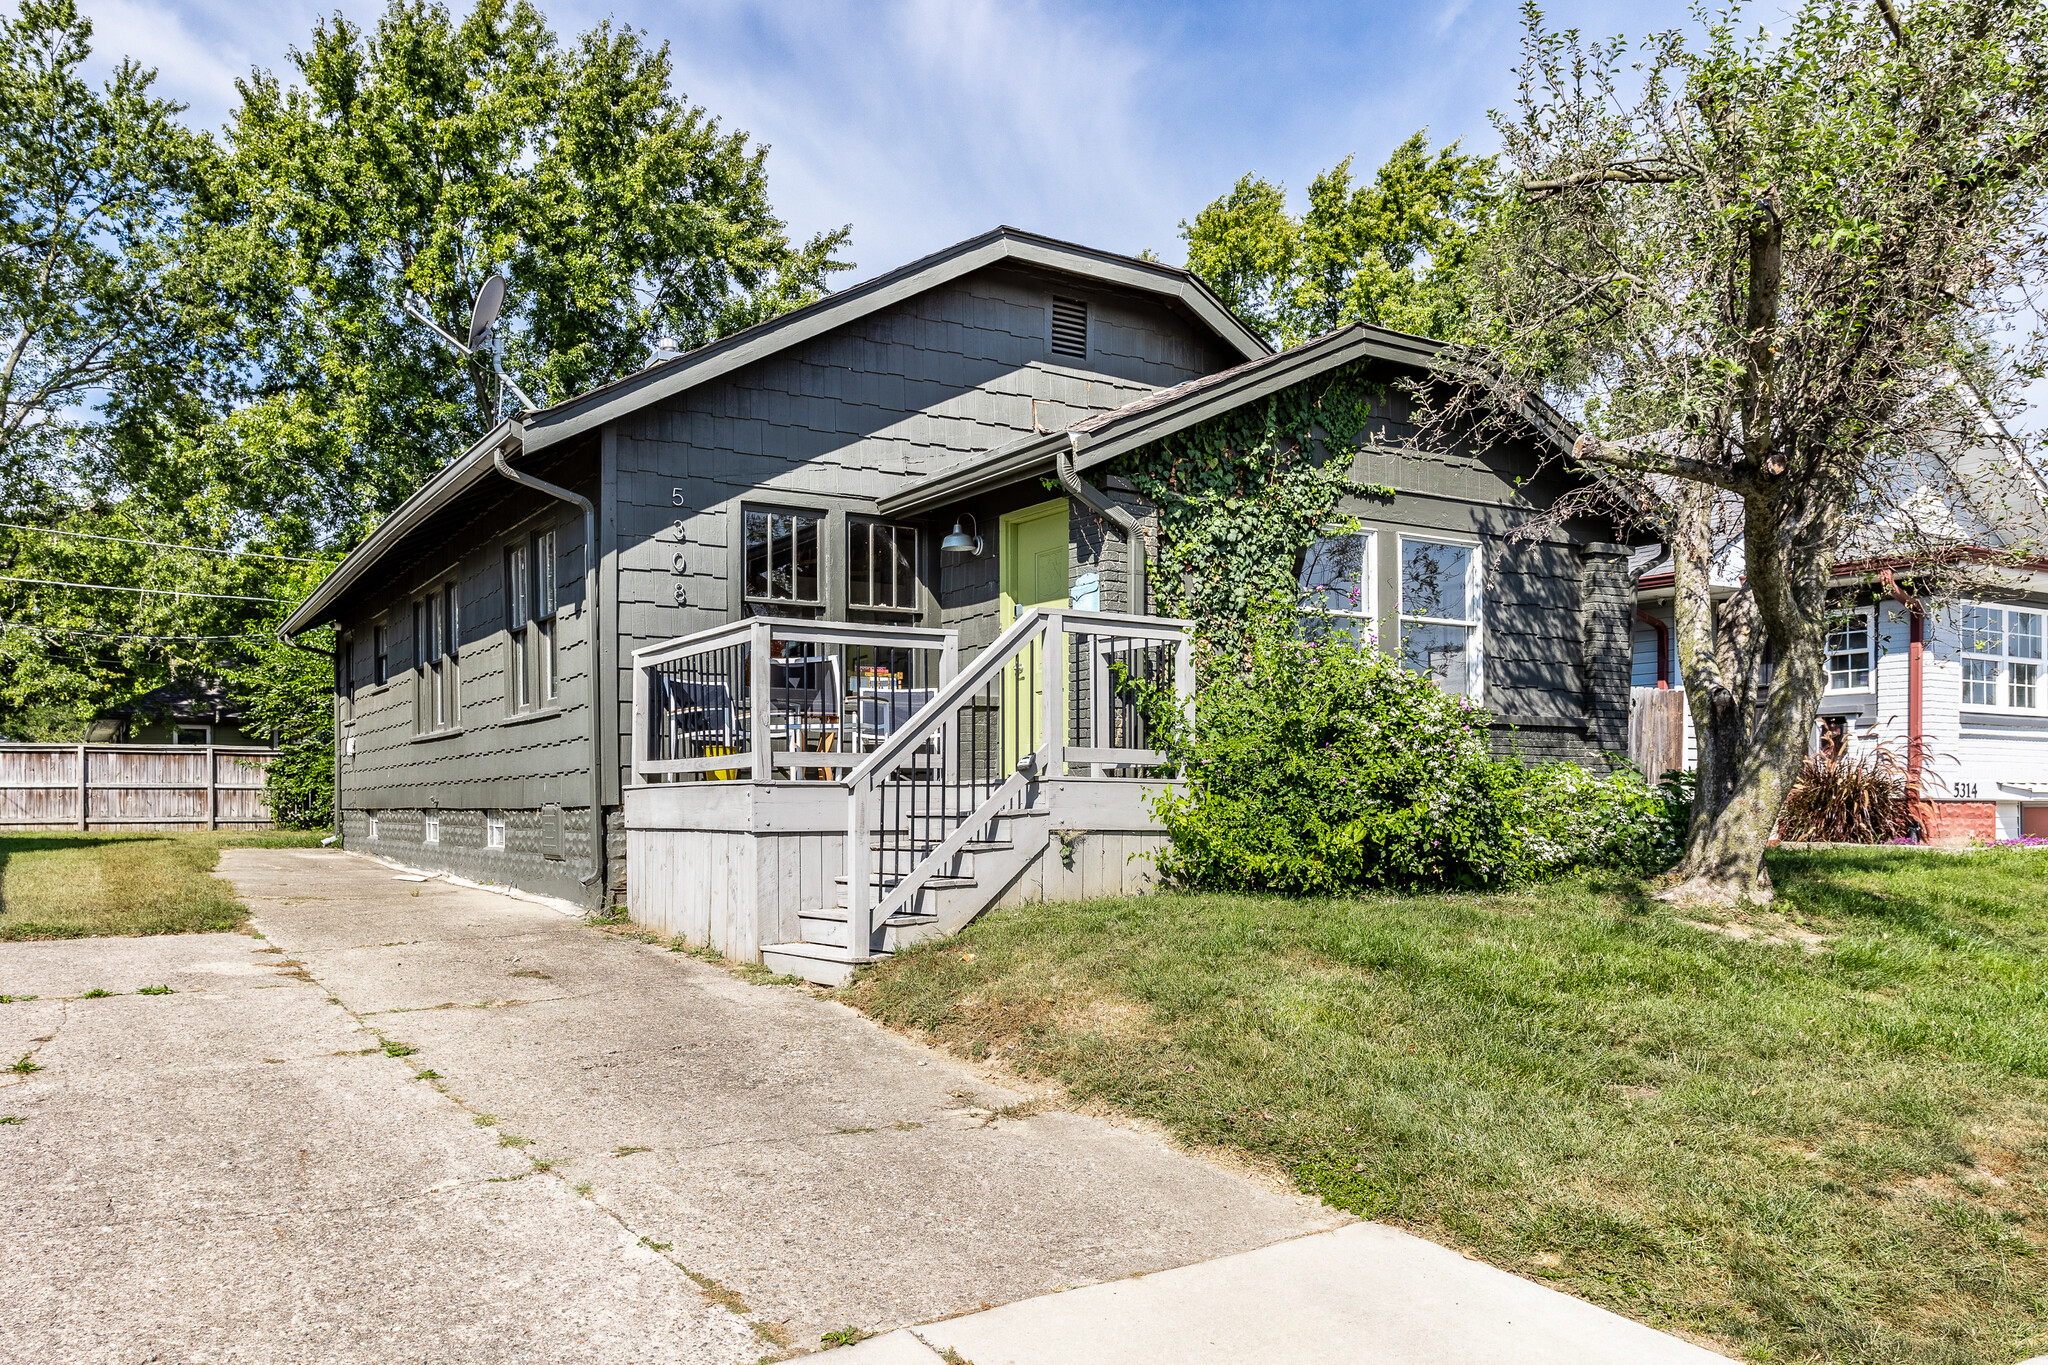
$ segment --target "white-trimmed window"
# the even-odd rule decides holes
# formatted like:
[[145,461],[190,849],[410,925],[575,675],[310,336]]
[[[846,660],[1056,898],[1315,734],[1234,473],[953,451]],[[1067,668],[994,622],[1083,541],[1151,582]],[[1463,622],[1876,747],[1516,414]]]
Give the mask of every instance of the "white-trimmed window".
[[2042,611],[1962,603],[1959,616],[1962,651],[1962,704],[1967,707],[2032,711],[2041,709],[2044,618]]
[[486,849],[503,850],[506,846],[506,817],[503,811],[491,811],[486,814]]
[[378,813],[370,810],[366,815],[366,837],[370,840],[376,840],[379,836],[379,820]]
[[423,815],[423,844],[436,845],[440,842],[440,815],[436,812],[428,812]]
[[1872,611],[1861,609],[1854,612],[1844,621],[1831,628],[1826,638],[1825,649],[1827,675],[1826,688],[1827,692],[1864,691],[1870,689],[1874,657],[1874,627]]
[[1399,613],[1403,661],[1409,669],[1430,675],[1444,691],[1478,700],[1482,694],[1481,620],[1483,572],[1479,546],[1469,542],[1404,535],[1400,539],[1400,592]]
[[1328,629],[1349,634],[1362,646],[1376,639],[1376,605],[1375,601],[1376,559],[1371,531],[1318,538],[1305,550],[1299,577],[1300,603],[1305,625],[1310,630]]

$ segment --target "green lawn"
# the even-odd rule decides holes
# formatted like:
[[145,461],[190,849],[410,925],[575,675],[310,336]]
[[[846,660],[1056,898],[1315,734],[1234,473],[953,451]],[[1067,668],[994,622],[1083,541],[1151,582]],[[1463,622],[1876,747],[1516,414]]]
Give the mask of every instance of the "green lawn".
[[246,922],[247,912],[226,883],[211,875],[222,847],[318,845],[320,833],[145,833],[121,834],[34,832],[0,834],[0,940],[67,938],[106,935],[140,935],[234,930]]
[[2048,1349],[2048,852],[1997,850],[1960,856],[1877,850],[1773,855],[1785,918],[1760,927],[1820,936],[1817,951],[1691,926],[1626,882],[1574,882],[1509,893],[1318,900],[1185,895],[1023,907],[871,969],[840,993],[863,1011],[977,1057],[996,1052],[1027,1073],[1060,1077],[1077,1097],[1157,1120],[1182,1137],[1270,1161],[1336,1205],[1410,1229],[1661,1327],[1695,1333],[1754,1361],[2010,1363]]

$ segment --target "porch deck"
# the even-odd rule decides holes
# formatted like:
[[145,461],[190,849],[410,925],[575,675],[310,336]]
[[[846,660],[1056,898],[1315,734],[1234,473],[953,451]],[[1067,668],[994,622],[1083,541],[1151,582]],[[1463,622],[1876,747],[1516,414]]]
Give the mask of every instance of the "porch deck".
[[858,964],[923,938],[952,932],[995,905],[1049,897],[1127,894],[1153,885],[1150,857],[1165,841],[1150,806],[1175,780],[1149,739],[1160,709],[1189,705],[1193,674],[1187,623],[1155,618],[1035,608],[963,669],[955,632],[820,622],[753,620],[673,640],[634,654],[633,784],[625,791],[629,913],[636,923],[827,983],[842,981]]

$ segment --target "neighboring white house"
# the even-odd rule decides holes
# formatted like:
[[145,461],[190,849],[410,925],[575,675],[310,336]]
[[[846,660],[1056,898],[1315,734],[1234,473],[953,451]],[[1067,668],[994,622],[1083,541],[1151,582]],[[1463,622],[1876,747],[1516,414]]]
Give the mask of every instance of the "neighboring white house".
[[[1811,740],[1817,749],[1831,730],[1839,731],[1852,754],[1883,744],[1905,763],[1917,736],[1924,759],[1923,795],[1930,804],[1929,839],[2048,837],[2048,568],[2048,560],[2015,555],[2041,546],[2048,526],[2048,488],[2010,436],[1987,416],[1984,444],[1953,463],[1969,477],[1962,496],[1952,492],[1942,502],[1961,547],[1946,557],[1950,568],[1976,563],[1981,586],[1971,597],[1920,601],[1917,623],[1909,595],[1912,564],[1875,555],[1839,566],[1835,579],[1846,615],[1828,638],[1829,679]],[[1660,548],[1638,552],[1632,685],[1682,687],[1673,635],[1672,578]],[[1712,578],[1717,599],[1735,590],[1739,546]],[[1692,768],[1697,758],[1688,714],[1684,763]],[[1888,573],[1906,585],[1894,592]]]

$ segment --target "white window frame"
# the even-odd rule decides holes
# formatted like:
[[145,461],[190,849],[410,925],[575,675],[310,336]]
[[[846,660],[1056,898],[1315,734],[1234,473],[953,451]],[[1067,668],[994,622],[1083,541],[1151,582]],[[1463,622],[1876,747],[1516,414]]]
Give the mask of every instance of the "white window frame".
[[440,816],[438,811],[423,812],[422,833],[422,845],[438,845],[440,841]]
[[[2043,710],[2044,692],[2048,692],[2048,646],[2048,609],[2028,604],[1956,602],[1954,608],[1960,658],[1959,701],[1962,709],[2037,714]],[[2011,649],[2013,618],[2023,616],[2033,619],[2036,629],[2030,633],[2041,649],[2042,654],[2013,656]],[[1998,613],[1996,649],[1982,647],[1992,638],[1989,631],[1978,635],[1967,623],[1971,613]],[[1991,701],[1971,700],[1970,689],[1989,681]],[[1980,669],[1990,666],[1990,679],[1972,679],[1968,676],[1973,666]],[[2019,687],[2026,687],[2032,698],[2028,705],[2015,702]],[[2021,668],[2027,670],[2025,682],[2019,681]]]
[[[1467,675],[1465,695],[1476,704],[1484,700],[1484,627],[1483,623],[1485,568],[1483,543],[1476,538],[1449,533],[1403,532],[1398,536],[1395,566],[1397,648],[1405,660],[1407,627],[1411,625],[1458,626],[1467,629]],[[1403,595],[1405,548],[1409,542],[1467,548],[1471,556],[1466,578],[1465,619],[1409,614]]]
[[[828,593],[828,551],[830,518],[826,512],[802,507],[742,502],[739,530],[742,597],[744,601],[779,607],[824,608]],[[784,596],[775,591],[778,568],[775,552],[777,541],[774,519],[779,517],[799,519],[809,523],[816,560],[813,573],[814,595],[808,598],[796,596],[798,581],[795,569],[795,543],[798,532],[793,525],[789,534],[788,586],[790,595]],[[768,539],[765,594],[753,592],[748,558],[751,548],[747,538],[751,519],[756,516],[768,517]]]
[[[1878,636],[1874,608],[1864,607],[1854,610],[1837,625],[1830,626],[1823,639],[1825,679],[1824,694],[1859,694],[1874,691],[1878,656]],[[1858,620],[1862,621],[1865,633],[1865,681],[1860,685],[1852,684],[1837,686],[1832,661],[1837,652],[1831,643],[1838,631],[1845,632]],[[1849,654],[1855,652],[1845,649],[1840,653]]]
[[[1347,531],[1326,528],[1304,551],[1302,569],[1297,578],[1298,599],[1302,613],[1322,610],[1335,620],[1357,622],[1355,637],[1362,647],[1378,640],[1378,533],[1370,528]],[[1339,610],[1320,600],[1322,588],[1302,581],[1308,576],[1318,547],[1337,540],[1356,539],[1362,541],[1360,568],[1360,600],[1355,610]]]
[[377,840],[379,836],[379,821],[378,812],[369,810],[366,814],[366,837],[370,840]]
[[486,815],[486,833],[485,848],[492,850],[505,850],[507,837],[506,818],[504,811],[488,811]]

